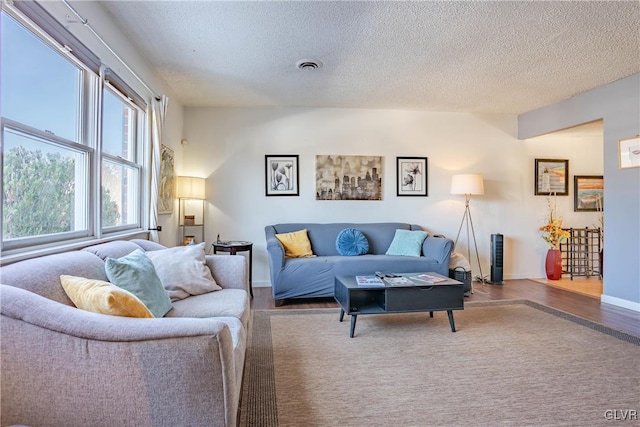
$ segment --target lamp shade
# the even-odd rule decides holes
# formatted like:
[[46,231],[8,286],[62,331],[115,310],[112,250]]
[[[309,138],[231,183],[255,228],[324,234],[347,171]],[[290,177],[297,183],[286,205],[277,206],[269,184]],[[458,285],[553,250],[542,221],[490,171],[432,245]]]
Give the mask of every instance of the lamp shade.
[[458,174],[452,176],[451,187],[450,193],[458,195],[480,195],[484,194],[483,176],[480,174]]
[[205,179],[196,177],[184,176],[177,176],[177,183],[176,194],[178,198],[191,199],[198,199],[205,200]]

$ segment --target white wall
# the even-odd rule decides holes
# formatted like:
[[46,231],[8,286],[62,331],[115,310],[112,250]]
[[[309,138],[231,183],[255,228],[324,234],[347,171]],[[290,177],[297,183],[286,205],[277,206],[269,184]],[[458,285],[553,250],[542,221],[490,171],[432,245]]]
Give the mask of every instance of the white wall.
[[[518,141],[516,117],[380,110],[318,109],[218,109],[192,108],[184,109],[97,2],[75,2],[74,6],[89,23],[156,93],[149,93],[83,25],[71,24],[69,29],[145,98],[162,92],[170,97],[169,110],[163,133],[163,144],[174,150],[176,175],[198,175],[208,177],[208,196],[207,241],[211,243],[219,232],[224,239],[245,239],[255,242],[254,285],[268,285],[268,270],[263,229],[265,225],[278,222],[401,221],[421,224],[432,231],[455,238],[464,208],[462,197],[449,195],[450,175],[461,172],[484,173],[486,194],[473,199],[471,203],[483,270],[488,275],[490,233],[505,234],[505,278],[544,277],[543,260],[546,248],[536,228],[545,220],[546,198],[533,196],[533,158],[569,158],[571,174],[602,174],[601,141],[541,139]],[[316,154],[384,155],[384,192],[382,201],[315,201],[314,196],[314,163]],[[264,158],[264,154],[300,154],[301,197],[264,197]],[[395,156],[429,156],[429,198],[399,198],[395,196]],[[596,222],[592,214],[572,212],[572,195],[558,199],[558,209],[565,219],[565,225],[577,227],[590,226]],[[177,243],[177,201],[173,214],[159,216],[160,243],[170,246]],[[62,23],[69,11],[61,2],[42,2],[43,6]],[[563,122],[565,126],[547,127],[546,132],[600,118],[596,113],[588,120]],[[526,130],[520,133],[527,137],[544,133]],[[466,253],[466,242],[462,239],[457,250]],[[179,143],[184,137],[190,142],[184,147]],[[473,261],[474,275],[480,272]]]
[[[563,220],[563,227],[583,228],[585,227],[594,228],[598,227],[598,214],[594,212],[574,212],[574,175],[603,175],[603,125],[601,120],[595,123],[567,129],[524,140],[530,164],[532,168],[536,159],[569,159],[569,194],[565,196],[557,196],[551,199],[557,209],[557,213]],[[546,212],[548,198],[544,196],[535,196],[536,210],[542,212]],[[532,182],[531,194],[533,194],[535,184]],[[541,218],[542,223],[545,218]]]
[[604,200],[605,223],[603,301],[609,303],[640,311],[640,168],[619,169],[618,140],[640,135],[640,73],[599,87],[561,102],[520,115],[518,119],[518,130],[521,137],[526,138],[600,119],[604,119],[604,135],[603,150],[605,187]]
[[[434,233],[441,233],[455,239],[464,210],[464,197],[449,195],[450,177],[456,173],[483,173],[485,180],[485,195],[472,198],[471,207],[484,275],[490,272],[490,234],[501,233],[505,236],[504,279],[544,277],[544,257],[547,250],[538,230],[546,215],[546,198],[533,195],[534,157],[556,157],[569,159],[573,171],[583,170],[585,175],[601,173],[601,159],[572,152],[601,151],[601,141],[569,142],[561,145],[555,141],[518,141],[515,116],[483,116],[466,114],[383,110],[275,108],[238,109],[184,108],[184,137],[190,142],[182,150],[183,167],[192,175],[207,177],[208,210],[206,240],[211,243],[219,232],[223,239],[254,241],[254,286],[269,285],[269,276],[264,231],[264,225],[286,222],[361,222],[394,221],[420,224]],[[314,179],[316,154],[369,155],[384,155],[383,201],[316,201]],[[300,197],[265,197],[265,154],[298,154],[300,158]],[[429,158],[428,183],[429,197],[396,197],[395,156],[423,156]],[[572,200],[565,198],[560,204],[570,226],[590,226],[595,221],[583,213],[574,218]],[[464,230],[457,251],[467,252]],[[474,274],[479,274],[477,263],[472,262]]]

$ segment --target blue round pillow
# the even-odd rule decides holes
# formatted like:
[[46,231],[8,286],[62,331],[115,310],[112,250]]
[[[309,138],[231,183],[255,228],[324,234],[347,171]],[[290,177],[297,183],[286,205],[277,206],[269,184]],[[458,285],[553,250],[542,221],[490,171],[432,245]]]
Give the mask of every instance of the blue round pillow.
[[349,256],[355,256],[365,254],[369,251],[369,245],[366,236],[359,230],[352,228],[346,228],[339,233],[336,240],[336,249],[340,255]]

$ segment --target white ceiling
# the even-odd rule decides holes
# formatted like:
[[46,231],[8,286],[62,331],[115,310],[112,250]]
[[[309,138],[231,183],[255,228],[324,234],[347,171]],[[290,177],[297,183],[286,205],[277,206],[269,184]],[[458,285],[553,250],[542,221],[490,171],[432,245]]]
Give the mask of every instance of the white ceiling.
[[[438,1],[407,2],[387,1],[103,1],[103,6],[171,88],[175,97],[186,106],[289,106],[426,110],[430,111],[517,114],[560,101],[598,86],[640,72],[640,1],[571,1],[567,2],[525,1],[470,2]],[[300,71],[294,65],[303,58],[322,61],[323,67],[314,71]]]

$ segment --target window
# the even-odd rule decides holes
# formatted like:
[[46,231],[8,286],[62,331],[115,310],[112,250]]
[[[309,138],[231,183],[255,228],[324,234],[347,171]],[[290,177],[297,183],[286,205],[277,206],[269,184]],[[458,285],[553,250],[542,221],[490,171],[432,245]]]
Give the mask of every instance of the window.
[[1,105],[0,130],[2,141],[2,251],[14,253],[77,240],[97,239],[112,234],[142,229],[144,159],[142,142],[145,128],[145,102],[108,69],[103,68],[104,82],[99,75],[99,59],[69,33],[36,2],[13,3],[39,26],[35,28],[17,12],[3,8],[1,17],[0,96]]
[[139,186],[141,165],[136,162],[138,152],[136,143],[138,139],[137,126],[138,109],[129,101],[120,96],[106,84],[103,93],[102,140],[102,226],[105,230],[110,227],[136,225],[140,223]]
[[8,124],[3,124],[2,130],[3,142],[3,240],[8,243],[38,236],[75,232],[72,236],[86,235],[89,227],[87,206],[88,194],[86,183],[88,178],[90,151],[84,148],[53,141],[46,133],[23,131],[18,124],[13,128]]

